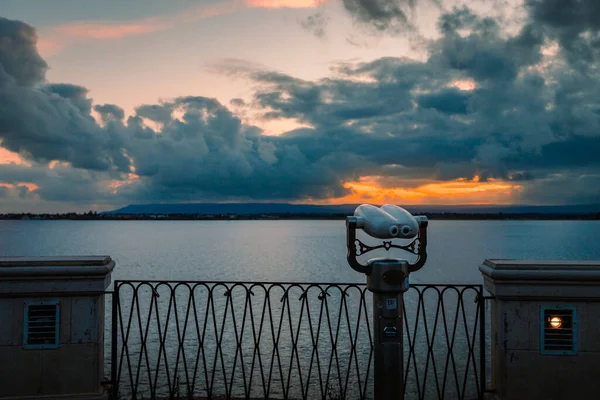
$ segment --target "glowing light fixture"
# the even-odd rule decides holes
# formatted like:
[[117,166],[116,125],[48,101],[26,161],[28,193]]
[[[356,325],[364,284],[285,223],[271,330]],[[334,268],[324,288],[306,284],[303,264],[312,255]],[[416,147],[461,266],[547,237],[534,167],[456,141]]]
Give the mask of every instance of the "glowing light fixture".
[[573,355],[577,354],[578,328],[577,307],[571,304],[555,304],[553,305],[544,305],[540,307],[540,350],[541,354],[550,355]]
[[551,328],[557,329],[561,327],[562,325],[562,320],[560,317],[556,316],[551,316],[553,317],[549,318],[549,321]]

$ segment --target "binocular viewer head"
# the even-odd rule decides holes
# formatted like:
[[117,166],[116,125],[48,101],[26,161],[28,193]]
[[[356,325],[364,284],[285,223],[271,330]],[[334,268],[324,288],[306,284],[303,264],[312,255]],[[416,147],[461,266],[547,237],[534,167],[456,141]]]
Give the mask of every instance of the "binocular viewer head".
[[[371,270],[370,265],[364,265],[358,262],[357,257],[376,249],[382,248],[388,251],[392,248],[402,249],[418,257],[414,263],[408,265],[410,273],[421,268],[424,264],[427,256],[426,252],[427,238],[426,229],[429,221],[423,216],[414,216],[404,209],[398,206],[388,204],[378,207],[366,203],[356,208],[353,216],[349,216],[346,220],[347,232],[348,261],[350,266],[357,271],[369,275]],[[392,244],[392,241],[384,241],[382,245],[374,246],[365,245],[356,236],[356,230],[362,230],[371,237],[379,239],[412,239],[411,243],[404,245]]]
[[361,229],[374,238],[383,239],[390,239],[397,238],[410,239],[415,237],[419,234],[420,219],[424,217],[414,217],[409,212],[402,208],[394,205],[387,204],[380,207],[376,207],[368,204],[364,204],[356,208],[354,215],[356,219],[356,228]]

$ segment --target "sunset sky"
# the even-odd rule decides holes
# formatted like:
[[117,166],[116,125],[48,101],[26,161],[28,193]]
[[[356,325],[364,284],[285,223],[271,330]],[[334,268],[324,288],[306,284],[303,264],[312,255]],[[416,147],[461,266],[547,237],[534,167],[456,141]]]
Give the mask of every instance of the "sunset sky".
[[596,0],[291,0],[0,0],[0,212],[51,212],[109,210],[129,204],[180,202],[257,201],[310,203],[481,204],[600,204],[600,2]]

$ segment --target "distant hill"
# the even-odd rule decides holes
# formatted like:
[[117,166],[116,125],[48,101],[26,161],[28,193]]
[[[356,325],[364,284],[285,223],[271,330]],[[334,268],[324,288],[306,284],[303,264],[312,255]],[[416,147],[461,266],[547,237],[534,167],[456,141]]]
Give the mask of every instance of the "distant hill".
[[[113,211],[109,211],[102,214],[140,214],[163,215],[177,214],[226,215],[295,214],[351,214],[359,204],[327,205],[292,204],[284,203],[184,203],[180,204],[152,204],[130,205]],[[412,214],[424,213],[481,214],[565,214],[578,215],[600,213],[600,204],[580,205],[543,206],[527,205],[510,205],[506,206],[496,205],[475,206],[471,205],[430,205],[404,206]]]

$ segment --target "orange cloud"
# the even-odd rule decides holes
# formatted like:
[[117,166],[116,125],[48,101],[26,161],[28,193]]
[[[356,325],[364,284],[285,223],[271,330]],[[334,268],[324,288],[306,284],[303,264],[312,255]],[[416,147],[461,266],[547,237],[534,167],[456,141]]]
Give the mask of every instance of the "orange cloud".
[[6,187],[10,189],[15,189],[19,187],[27,187],[29,191],[33,191],[39,189],[39,188],[40,187],[33,183],[24,182],[20,182],[22,183],[14,184],[0,183],[0,187]]
[[253,8],[315,8],[324,3],[324,0],[245,0],[246,7]]
[[444,204],[448,205],[457,204],[508,204],[512,202],[514,194],[522,190],[521,186],[496,180],[482,182],[477,178],[471,180],[461,179],[444,182],[434,182],[408,188],[400,187],[382,187],[379,181],[382,177],[363,177],[357,181],[344,183],[344,187],[350,190],[351,194],[344,197],[332,199],[327,202],[336,204],[353,203],[369,203],[382,204],[386,203],[401,204]]
[[109,186],[112,190],[113,194],[116,194],[118,190],[121,186],[129,185],[139,179],[139,176],[134,173],[129,173],[127,179],[123,180],[113,180],[109,185]]
[[5,164],[15,164],[22,165],[31,166],[31,163],[21,157],[18,153],[12,152],[4,148],[0,147],[0,165]]
[[144,34],[166,29],[170,26],[166,23],[153,19],[148,19],[136,23],[114,24],[105,24],[97,22],[77,22],[61,26],[56,28],[55,32],[62,35],[82,37],[101,40],[104,39],[114,39],[126,36]]
[[450,81],[450,86],[458,88],[459,90],[466,91],[471,91],[476,89],[477,85],[475,81],[471,79],[458,79],[451,82]]
[[121,22],[99,21],[77,21],[54,27],[45,35],[39,35],[37,46],[39,52],[46,58],[57,54],[70,44],[93,40],[114,40],[130,36],[136,36],[170,29],[183,24],[194,23],[209,18],[231,13],[244,8],[315,8],[327,0],[231,0],[211,6],[196,6],[171,15]]
[[234,0],[209,7],[204,6],[191,8],[179,13],[163,17],[155,17],[123,22],[97,21],[77,21],[54,27],[47,35],[40,35],[37,45],[39,51],[45,58],[57,54],[69,44],[92,40],[114,40],[129,36],[137,36],[170,29],[184,23],[192,23],[208,18],[232,12],[239,8],[239,3]]
[[90,40],[105,40],[118,39],[124,37],[145,34],[167,29],[170,27],[169,23],[155,18],[123,23],[116,23],[93,21],[79,21],[55,27],[48,36],[40,36],[37,44],[38,50],[42,55],[46,57],[54,55],[70,44]]

